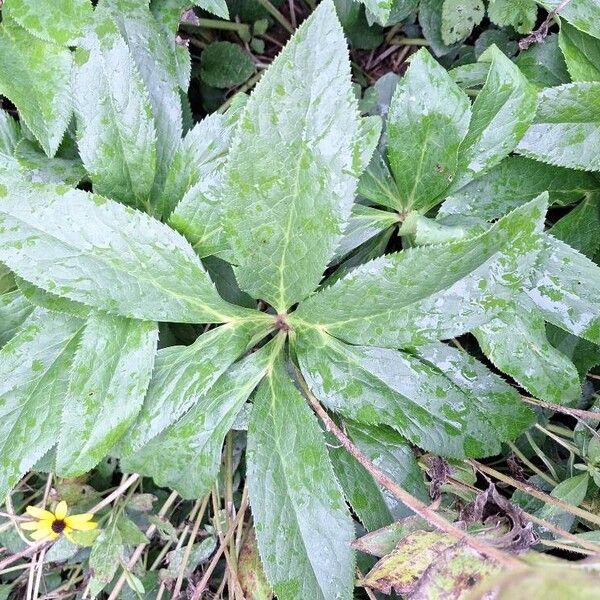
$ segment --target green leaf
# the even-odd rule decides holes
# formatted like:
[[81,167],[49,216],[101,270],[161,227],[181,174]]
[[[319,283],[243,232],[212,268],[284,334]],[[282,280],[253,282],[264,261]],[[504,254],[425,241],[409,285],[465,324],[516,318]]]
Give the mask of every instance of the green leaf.
[[535,89],[512,62],[493,45],[485,53],[486,60],[491,58],[491,64],[485,84],[477,96],[472,108],[472,116],[467,134],[460,146],[458,164],[458,174],[452,185],[452,189],[458,189],[473,179],[485,173],[512,152],[525,133],[535,115],[537,103],[537,95]]
[[353,208],[352,213],[347,225],[344,236],[341,240],[335,254],[334,259],[339,260],[353,250],[368,240],[388,229],[397,226],[399,223],[398,214],[381,210],[360,204],[356,204]]
[[582,339],[567,332],[563,329],[555,326],[551,324],[547,324],[546,330],[548,339],[555,348],[570,359],[577,368],[580,378],[584,378],[591,368],[600,364],[600,346]]
[[357,104],[350,82],[350,65],[342,30],[331,1],[327,0],[305,21],[275,60],[256,87],[242,114],[240,125],[230,153],[225,188],[222,193],[225,202],[224,225],[238,265],[236,273],[241,288],[254,297],[263,299],[281,312],[308,295],[318,284],[326,265],[332,257],[351,209],[356,180],[352,173],[354,162],[354,143],[359,134]]
[[172,487],[184,498],[196,498],[208,492],[218,475],[224,438],[232,426],[238,413],[269,368],[281,346],[281,339],[264,347],[233,366],[220,377],[213,386],[203,393],[193,406],[182,418],[153,438],[140,450],[122,460],[126,468],[152,477],[158,485]]
[[[427,245],[443,243],[464,239],[482,234],[489,227],[488,223],[477,217],[461,215],[451,215],[435,220],[419,215],[414,218],[415,228],[414,239],[415,245]],[[404,225],[410,224],[407,218],[404,223]],[[409,218],[412,218],[415,213],[411,213]]]
[[418,17],[425,39],[429,42],[432,52],[437,56],[442,56],[447,54],[458,47],[452,45],[450,46],[445,44],[442,38],[442,15],[443,3],[439,0],[420,0]]
[[389,161],[402,201],[402,207],[407,210],[424,208],[434,205],[437,198],[449,187],[457,169],[459,147],[468,131],[471,112],[468,96],[454,83],[448,73],[426,50],[422,49],[412,57],[410,67],[398,85],[391,102],[387,123]]
[[[371,425],[345,422],[346,431],[353,442],[370,461],[375,464],[389,477],[404,489],[421,500],[428,502],[430,498],[423,477],[422,472],[417,463],[413,450],[408,442],[396,432],[386,427],[375,427]],[[400,501],[387,490],[382,489],[383,496],[393,516],[396,520],[412,514]]]
[[225,41],[218,41],[210,44],[202,51],[200,62],[200,76],[205,83],[215,88],[230,88],[244,83],[255,71],[255,67],[251,58],[239,45]]
[[33,305],[50,311],[62,313],[83,319],[87,319],[91,309],[86,305],[49,293],[26,281],[16,276],[15,280],[22,295]]
[[402,198],[385,159],[378,150],[376,150],[369,164],[360,179],[357,192],[359,196],[363,197],[370,201],[392,209],[400,211],[403,205]]
[[106,199],[62,186],[23,184],[11,181],[10,186],[0,185],[0,259],[21,277],[50,292],[122,316],[150,320],[180,322],[221,322],[246,314],[246,310],[228,304],[220,298],[192,248],[178,233],[147,215]]
[[200,399],[205,397],[217,380],[241,354],[268,332],[267,327],[252,324],[222,326],[202,335],[190,346],[173,346],[159,350],[156,359],[154,370],[142,409],[136,421],[122,441],[120,450],[121,454],[127,456],[139,449],[187,412]]
[[[194,201],[195,195],[187,197],[190,190],[199,184],[205,184],[196,189],[206,191],[217,173],[222,173],[234,131],[235,120],[214,112],[193,127],[181,142],[171,165],[163,193],[163,215],[168,216],[174,210],[168,222],[189,239],[191,243],[195,244],[195,233],[201,226],[197,215],[201,210]],[[210,206],[214,211],[220,213],[216,207]],[[186,196],[186,202],[180,202]],[[206,218],[211,215],[203,213]]]
[[187,544],[168,553],[167,560],[168,568],[160,570],[160,577],[162,581],[172,580],[176,580],[182,570],[186,578],[190,578],[200,564],[208,560],[216,548],[216,541],[214,537],[209,537],[199,543],[193,545],[186,563]]
[[[390,524],[394,520],[386,503],[382,492],[366,469],[350,454],[339,443],[333,436],[328,436],[329,454],[335,474],[344,492],[345,497],[363,525],[369,531],[375,530]],[[415,460],[415,467],[418,471],[418,466]]]
[[360,0],[361,2],[376,19],[378,23],[385,26],[388,22],[394,4],[395,4],[394,0]]
[[111,582],[119,566],[122,559],[123,548],[121,535],[119,530],[114,525],[103,530],[94,543],[91,550],[89,561],[89,565],[93,574],[89,584],[89,591],[92,597],[96,597],[99,592]]
[[153,194],[153,201],[158,202],[164,186],[168,171],[182,136],[182,107],[180,93],[180,73],[174,44],[169,40],[163,28],[156,20],[148,8],[148,3],[135,0],[105,0],[100,6],[110,13],[127,43],[138,71],[148,91],[155,122],[157,158],[156,176]]
[[532,84],[539,89],[556,86],[561,84],[571,82],[564,59],[558,48],[558,35],[552,33],[541,42],[532,45],[515,59],[515,63]]
[[77,46],[84,33],[85,28],[89,25],[92,19],[92,6],[89,0],[5,0],[3,8],[3,15],[11,18],[33,35],[48,42],[52,42],[61,46]]
[[148,539],[145,535],[135,523],[127,517],[122,514],[117,518],[116,525],[121,535],[123,544],[134,545],[148,543]]
[[19,290],[14,290],[0,295],[0,348],[10,340],[33,312],[34,308],[22,294]]
[[492,22],[500,27],[511,27],[521,34],[525,34],[531,31],[535,26],[537,15],[537,6],[535,0],[489,0],[488,11],[488,17]]
[[482,324],[509,306],[512,299],[520,290],[536,260],[540,246],[540,234],[546,209],[546,195],[541,197],[513,211],[480,236],[443,245],[418,247],[382,257],[354,269],[342,279],[302,303],[290,319],[293,325],[304,323],[317,326],[349,343],[396,348],[417,345],[430,341],[454,337]]
[[223,19],[229,19],[229,12],[228,7],[225,0],[195,0],[194,4],[207,11],[210,12]]
[[54,157],[50,158],[43,153],[36,143],[22,138],[14,149],[14,155],[20,167],[20,173],[24,178],[33,182],[46,183],[63,183],[70,186],[76,186],[86,177],[86,171],[80,159]]
[[[580,506],[585,499],[590,481],[588,473],[584,473],[566,479],[559,483],[552,491],[550,495],[573,506]],[[545,504],[536,514],[539,518],[549,521],[553,524],[569,531],[572,528],[576,518],[571,514],[563,510],[559,507],[549,504]]]
[[600,138],[600,82],[580,82],[540,91],[538,111],[533,123],[517,147],[517,152],[524,155],[553,165],[591,171],[600,171],[600,156],[596,151]]
[[600,40],[585,33],[563,21],[561,25],[559,36],[559,45],[566,61],[567,67],[573,81],[600,81]]
[[12,117],[6,110],[0,108],[0,153],[11,156],[22,137],[21,130],[19,122]]
[[37,139],[48,156],[55,154],[70,120],[72,112],[71,99],[71,74],[72,58],[69,50],[30,36],[24,29],[5,20],[0,27],[0,93],[8,98],[17,107],[21,118]]
[[354,527],[328,457],[320,427],[287,373],[281,353],[257,392],[248,432],[247,473],[251,504],[259,549],[265,572],[276,596],[281,600],[326,600],[351,598],[354,578],[354,559],[350,544],[354,536]]
[[164,195],[165,211],[174,208],[169,220],[170,225],[184,235],[193,246],[197,254],[202,257],[220,253],[228,249],[222,225],[223,200],[220,196],[224,177],[224,168],[234,129],[233,123],[222,115],[214,114],[206,118],[190,131],[182,143],[174,159],[173,165],[168,177]]
[[600,194],[590,194],[568,213],[556,222],[547,232],[593,260],[600,246],[600,237],[598,233],[600,229]]
[[600,181],[595,175],[560,167],[556,167],[520,156],[509,156],[488,173],[448,196],[437,213],[440,217],[456,214],[471,215],[490,220],[500,218],[512,210],[535,198],[545,191],[548,191],[550,203],[568,204],[581,198],[586,192],[600,189]]
[[477,328],[474,332],[483,352],[495,366],[510,376],[532,395],[549,403],[570,405],[581,396],[581,385],[576,367],[563,353],[553,347],[546,336],[544,317],[535,307],[525,300],[519,300],[514,309],[507,311],[497,318]]
[[56,470],[63,477],[73,477],[91,470],[119,440],[140,411],[151,376],[158,339],[158,328],[155,322],[137,321],[94,312],[87,321],[72,364],[68,391],[65,400],[57,449]]
[[470,35],[474,27],[480,23],[485,15],[485,7],[482,0],[443,0],[442,14],[441,33],[444,43],[449,44],[460,42]]
[[73,89],[79,152],[96,192],[121,202],[141,208],[148,208],[156,169],[156,134],[148,93],[138,72],[127,45],[109,16],[97,16],[94,28],[89,31],[75,54],[73,81]]
[[4,499],[6,495],[24,473],[36,463],[56,442],[64,400],[67,390],[70,367],[83,321],[37,309],[29,321],[0,351],[0,498]]
[[544,245],[534,279],[535,283],[527,293],[539,308],[546,320],[571,333],[600,345],[600,267],[574,249],[550,235],[544,237]]
[[579,0],[567,3],[562,6],[564,0],[537,0],[542,6],[548,10],[555,10],[561,5],[560,17],[565,19],[578,29],[597,38],[600,38],[600,2],[597,0]]
[[[441,344],[422,345],[411,354],[393,350],[348,345],[314,329],[298,333],[297,355],[303,373],[313,392],[328,408],[358,422],[372,425],[385,424],[395,429],[411,442],[430,452],[454,458],[485,456],[497,454],[503,441],[513,439],[531,422],[532,412],[522,404],[517,393],[483,365],[464,353]],[[575,372],[575,385],[580,385]]]

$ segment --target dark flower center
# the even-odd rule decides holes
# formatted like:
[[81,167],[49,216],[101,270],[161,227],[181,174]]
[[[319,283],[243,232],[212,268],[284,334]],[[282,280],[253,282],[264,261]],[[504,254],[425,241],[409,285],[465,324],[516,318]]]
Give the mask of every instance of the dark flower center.
[[66,524],[64,520],[58,520],[58,519],[53,521],[51,528],[53,532],[58,534],[62,533],[66,526]]

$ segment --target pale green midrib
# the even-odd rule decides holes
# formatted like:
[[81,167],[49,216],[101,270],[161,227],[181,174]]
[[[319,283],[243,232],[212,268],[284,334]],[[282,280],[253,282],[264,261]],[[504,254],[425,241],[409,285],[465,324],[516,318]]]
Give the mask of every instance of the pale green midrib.
[[421,173],[423,168],[423,164],[429,140],[431,127],[431,122],[427,121],[426,129],[424,139],[422,142],[421,152],[417,166],[414,183],[407,199],[407,209],[410,210],[414,204],[416,191],[421,182]]
[[[323,600],[326,600],[314,567],[312,560],[313,553],[309,551],[304,538],[303,528],[300,524],[300,520],[299,515],[303,513],[298,508],[292,494],[289,492],[293,490],[287,476],[285,464],[283,458],[285,455],[279,438],[274,432],[273,437],[277,450],[282,475],[289,500],[294,512],[298,536],[304,549],[304,554],[308,561],[316,586],[321,593]],[[277,410],[275,399],[275,390],[273,384],[274,378],[272,374],[268,377],[271,401],[270,403],[273,415]]]
[[[448,285],[440,289],[436,290],[431,294],[427,296],[422,296],[400,307],[395,307],[365,316],[355,317],[341,321],[337,321],[332,323],[318,323],[307,321],[303,319],[296,319],[296,321],[311,327],[321,327],[325,328],[332,327],[339,327],[357,321],[370,321],[385,315],[409,308],[430,297],[435,294],[440,294],[448,291],[453,286],[460,281],[482,267],[487,263],[493,260],[500,251],[508,244],[515,240],[509,238],[482,262],[470,272],[460,278],[453,281]],[[477,250],[475,247],[471,250]]]
[[[145,206],[147,199],[140,196],[133,181],[127,155],[126,155],[122,137],[119,129],[113,120],[112,126],[112,130],[116,133],[122,157],[122,163],[125,167],[126,174],[130,189],[132,194],[141,205]],[[118,113],[114,104],[112,94],[112,87],[106,69],[106,65],[104,52],[100,38],[98,40],[98,50],[102,71],[107,87],[110,91],[107,95],[111,110],[116,115]],[[126,51],[131,61],[134,72],[142,80],[138,73],[129,49],[126,46]],[[154,144],[156,144],[156,132],[155,134]],[[137,83],[141,82],[138,79]]]
[[[119,317],[128,321],[124,340],[122,339],[120,344],[119,353],[112,356],[113,364],[115,369],[111,369],[109,382],[106,388],[111,388],[116,374],[116,368],[122,357],[122,348],[130,348],[129,343],[132,333],[135,339],[137,333],[136,328],[132,330],[132,326],[137,327],[135,319]],[[72,455],[70,460],[71,470],[66,472],[72,472],[72,465],[78,463],[84,453],[97,451],[98,445],[103,443],[103,440],[95,440],[93,444],[90,436],[80,445],[75,455]],[[126,420],[122,420],[104,435],[105,439],[113,435],[118,428],[123,427],[123,422],[128,427],[139,413],[139,409],[138,412],[132,415]],[[70,376],[66,398],[69,399],[71,395],[72,389],[73,378]],[[139,400],[140,409],[143,404],[149,383],[148,379],[148,383],[142,397]],[[59,442],[57,449],[57,455],[62,446]],[[129,395],[128,406],[131,407],[131,397]],[[149,332],[144,332],[144,338],[146,337]],[[139,348],[134,353],[138,354]],[[153,357],[157,354],[155,350]]]
[[[153,287],[163,292],[168,296],[183,300],[186,304],[194,304],[209,314],[222,319],[222,323],[229,322],[233,322],[250,321],[264,313],[250,309],[245,310],[258,313],[256,315],[243,317],[224,314],[206,304],[199,301],[193,296],[186,296],[175,292],[164,287],[154,280],[138,275],[137,279],[146,283],[151,283]],[[0,214],[4,214],[10,219],[12,219],[24,225],[34,231],[37,231],[55,240],[65,247],[79,251],[79,248],[75,248],[68,243],[51,233],[36,225],[33,225],[27,221],[8,212],[2,210],[2,206],[0,203]],[[131,272],[117,269],[101,255],[97,258],[112,270],[125,273],[129,276]],[[213,290],[217,297],[221,302],[226,303],[218,294],[206,271],[202,270],[208,279],[208,287]],[[94,305],[76,298],[72,298],[67,292],[63,296],[96,309]],[[138,318],[131,315],[124,315],[105,309],[111,314],[128,318]],[[37,285],[25,277],[18,275],[33,285]],[[230,305],[239,311],[243,308],[232,304]],[[123,240],[129,245],[127,238],[123,236]]]

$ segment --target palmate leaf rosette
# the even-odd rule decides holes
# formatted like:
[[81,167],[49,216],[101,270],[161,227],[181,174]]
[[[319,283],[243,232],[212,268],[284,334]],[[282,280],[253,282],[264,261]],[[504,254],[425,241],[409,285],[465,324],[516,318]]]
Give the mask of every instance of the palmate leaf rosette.
[[[347,230],[358,180],[377,144],[381,126],[377,118],[361,118],[352,86],[347,45],[331,0],[325,0],[301,26],[264,75],[250,98],[231,114],[210,116],[181,139],[180,106],[170,113],[167,105],[180,83],[167,50],[149,58],[139,39],[158,26],[145,6],[125,0],[105,0],[95,18],[105,25],[86,37],[75,63],[81,81],[106,81],[106,62],[115,55],[139,111],[127,115],[111,109],[110,102],[120,99],[120,85],[104,86],[91,100],[105,107],[110,126],[100,131],[79,98],[76,111],[83,163],[94,186],[115,198],[0,172],[0,262],[15,275],[16,290],[0,295],[0,312],[13,305],[20,316],[0,331],[5,342],[0,351],[0,496],[4,497],[24,473],[54,447],[56,473],[72,478],[92,468],[107,454],[120,457],[122,465],[174,488],[186,499],[207,493],[218,476],[223,440],[244,407],[250,404],[246,457],[248,486],[260,556],[270,583],[280,600],[352,598],[355,561],[350,545],[355,529],[348,505],[359,499],[355,486],[362,481],[377,493],[377,520],[358,507],[353,507],[366,526],[381,526],[399,514],[402,508],[342,452],[331,456],[322,429],[299,389],[307,389],[345,424],[352,441],[387,474],[424,500],[427,492],[411,444],[440,455],[457,458],[490,456],[528,427],[534,418],[512,387],[475,358],[443,342],[501,318],[523,294],[542,299],[546,289],[532,287],[532,281],[543,282],[544,268],[556,268],[543,229],[548,195],[533,198],[494,222],[456,240],[384,255],[322,283]],[[458,126],[444,153],[454,170],[461,135],[470,148],[484,148],[489,122],[470,120],[470,108],[463,102]],[[211,325],[192,344],[158,347],[158,322]],[[132,166],[142,162],[148,168],[133,175],[101,157],[111,139],[127,149],[133,130],[141,135],[140,155],[128,155]],[[225,258],[231,294],[216,286],[199,257]],[[447,84],[432,58],[421,53],[412,80]],[[424,205],[444,191],[438,176],[416,186]],[[516,96],[522,97],[522,80],[496,55],[498,69],[516,78]],[[589,340],[597,334],[594,321],[582,330]],[[344,463],[352,466],[352,476],[336,477]],[[404,158],[398,151],[394,165],[397,173]],[[585,270],[590,265],[578,257],[576,265]],[[168,219],[170,226],[140,209]],[[155,67],[166,79],[154,80]]]

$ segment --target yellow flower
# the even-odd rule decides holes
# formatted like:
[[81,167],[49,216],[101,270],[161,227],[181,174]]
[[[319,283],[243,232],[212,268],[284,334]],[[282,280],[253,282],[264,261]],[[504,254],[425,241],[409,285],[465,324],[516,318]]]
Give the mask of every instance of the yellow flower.
[[53,540],[57,538],[62,534],[70,541],[76,543],[71,535],[73,530],[88,531],[96,528],[98,524],[91,521],[94,515],[90,513],[67,516],[68,512],[68,507],[66,501],[60,501],[53,512],[33,506],[28,506],[25,511],[36,520],[25,522],[21,524],[21,528],[27,531],[31,531],[31,538],[36,541],[47,540]]

